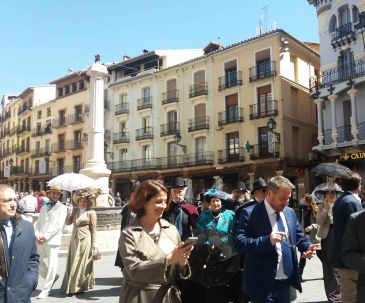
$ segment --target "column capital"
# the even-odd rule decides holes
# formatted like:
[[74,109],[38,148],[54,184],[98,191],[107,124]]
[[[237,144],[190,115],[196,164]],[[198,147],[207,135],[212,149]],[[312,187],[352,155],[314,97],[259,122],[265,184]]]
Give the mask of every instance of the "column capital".
[[329,95],[328,98],[331,102],[335,102],[336,99],[338,99],[338,95]]
[[91,77],[99,77],[103,78],[108,74],[107,67],[104,65],[100,63],[95,63],[90,66],[86,73]]
[[358,91],[357,89],[353,88],[352,88],[348,90],[347,93],[348,95],[352,97],[355,96]]
[[314,98],[314,102],[318,105],[321,105],[324,100],[323,98],[317,98],[315,100]]

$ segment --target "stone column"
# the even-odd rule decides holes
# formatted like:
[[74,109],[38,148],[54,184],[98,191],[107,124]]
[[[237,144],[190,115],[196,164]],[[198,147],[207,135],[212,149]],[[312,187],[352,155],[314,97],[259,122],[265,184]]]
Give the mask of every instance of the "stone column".
[[323,100],[322,98],[318,98],[313,101],[315,102],[317,106],[318,120],[318,133],[317,138],[320,146],[324,145],[323,144],[324,137],[323,132],[323,120],[322,113],[323,115],[322,108],[322,104]]
[[329,95],[328,98],[330,101],[331,105],[331,109],[332,127],[332,137],[333,141],[332,146],[335,147],[337,146],[337,138],[338,136],[336,118],[336,99],[339,97],[336,95]]
[[356,101],[355,97],[357,92],[357,90],[353,88],[352,88],[346,93],[350,96],[351,100],[351,113],[352,111],[351,118],[351,133],[353,137],[353,141],[352,139],[353,144],[357,144],[358,140],[358,127],[357,118],[356,105]]
[[88,159],[84,167],[79,173],[84,174],[95,179],[102,190],[102,194],[97,199],[97,203],[96,207],[109,207],[108,199],[109,189],[109,178],[111,171],[106,166],[104,159],[104,80],[108,73],[107,71],[107,67],[99,62],[95,62],[87,71],[87,75],[90,76],[89,89],[89,105],[90,109],[89,114],[89,122],[87,126],[88,132]]
[[249,175],[250,190],[252,190],[254,181],[254,177],[255,173],[247,173],[248,177]]

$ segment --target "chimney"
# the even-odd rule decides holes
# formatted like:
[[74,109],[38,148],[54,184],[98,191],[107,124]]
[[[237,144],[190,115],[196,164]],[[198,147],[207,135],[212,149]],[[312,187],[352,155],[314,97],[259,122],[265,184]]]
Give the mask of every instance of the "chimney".
[[123,62],[128,60],[129,58],[130,60],[130,57],[126,55],[124,55],[123,58]]

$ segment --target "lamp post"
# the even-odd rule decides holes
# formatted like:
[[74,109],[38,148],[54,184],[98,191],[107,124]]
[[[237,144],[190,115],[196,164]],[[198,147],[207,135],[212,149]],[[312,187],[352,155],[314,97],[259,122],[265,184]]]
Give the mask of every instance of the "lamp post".
[[186,145],[180,144],[180,142],[182,138],[179,132],[177,132],[174,136],[174,141],[176,145],[181,147],[183,151],[183,152],[185,155],[187,151],[187,147]]
[[[269,144],[269,151],[270,153],[270,149],[275,156],[275,140],[274,131],[276,128],[276,122],[271,116],[267,123],[267,127],[269,128],[268,139],[268,143],[271,144],[271,149]],[[270,138],[271,139],[271,143],[270,140]],[[271,135],[271,138],[270,137]]]

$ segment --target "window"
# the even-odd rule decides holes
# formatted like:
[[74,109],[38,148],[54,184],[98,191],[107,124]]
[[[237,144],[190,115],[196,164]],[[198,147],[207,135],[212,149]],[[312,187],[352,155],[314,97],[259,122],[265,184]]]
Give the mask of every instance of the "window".
[[77,147],[81,145],[81,130],[77,130],[79,131],[74,131],[74,143],[75,147]]
[[167,145],[167,153],[168,157],[167,159],[167,163],[169,167],[175,166],[177,163],[177,156],[176,158],[177,150],[177,146],[175,142],[169,142]]
[[149,128],[151,124],[151,117],[143,117],[142,120],[142,128],[146,131],[144,132],[148,132],[149,130]]
[[351,22],[350,10],[349,9],[346,5],[339,10],[339,20],[338,25],[340,26],[345,25]]
[[79,106],[75,106],[75,121],[81,122],[82,120],[82,105],[77,105]]
[[42,142],[38,141],[37,140],[35,150],[35,154],[39,155],[41,147],[40,148],[41,143]]
[[231,162],[234,161],[238,161],[239,157],[239,141],[240,143],[239,136],[239,132],[235,132],[231,133],[228,133],[226,136],[226,142],[227,152],[226,157],[227,155],[227,160]]
[[332,33],[336,31],[337,25],[337,19],[335,15],[333,15],[330,20],[329,25],[329,32]]
[[258,117],[265,117],[269,114],[266,113],[268,112],[275,109],[273,107],[273,102],[269,102],[272,100],[271,85],[261,87],[257,89],[258,98],[257,103],[258,101],[257,108],[257,113],[256,113]]
[[81,167],[81,156],[74,156],[73,159],[73,172],[77,172],[76,173],[80,171]]
[[47,109],[47,117],[51,116],[51,109],[49,106]]
[[46,155],[50,155],[51,153],[51,141],[50,139],[46,139],[45,142],[45,151]]
[[237,85],[237,64],[236,60],[232,60],[232,61],[225,63],[225,67],[226,87],[229,87]]
[[41,134],[42,130],[41,132],[41,123],[37,123],[36,128],[36,134],[39,134],[37,135]]
[[72,86],[72,92],[76,92],[77,90],[77,83],[73,83]]
[[57,91],[57,96],[59,97],[63,96],[63,88],[58,88]]
[[64,151],[65,149],[65,136],[64,134],[60,134],[59,136],[58,134],[58,151]]
[[41,119],[42,117],[42,110],[38,110],[40,111],[37,111],[37,119]]
[[206,137],[199,137],[195,139],[195,147],[196,159],[197,161],[202,160],[203,160],[205,155]]
[[149,103],[150,93],[150,87],[146,87],[142,89],[142,98],[147,100]]
[[171,111],[167,112],[167,131],[169,132],[173,132],[178,130],[177,127],[177,111]]
[[57,162],[57,174],[60,175],[64,173],[64,158],[58,158],[56,164]]
[[68,85],[66,86],[65,87],[65,95],[69,94],[70,92],[70,86]]
[[35,160],[35,174],[39,174],[39,170],[40,172],[39,168],[40,162],[39,160]]
[[228,123],[232,122],[237,121],[238,117],[238,112],[239,114],[238,107],[238,94],[234,94],[232,95],[226,96],[225,100],[226,102],[226,122]]
[[348,79],[353,76],[355,72],[354,55],[352,51],[350,50],[344,50],[346,51],[341,51],[341,53],[338,59],[337,68],[338,66],[338,80],[343,81]]
[[80,80],[79,83],[79,90],[83,90],[85,87],[84,81],[82,80]]
[[123,148],[119,150],[119,161],[125,161],[127,160],[128,152],[126,148]]
[[60,112],[59,110],[59,125],[61,126],[65,125],[66,121],[66,114],[65,110],[61,110]]
[[142,146],[142,154],[143,162],[143,166],[150,166],[151,164],[151,149],[150,145],[144,145],[146,146]]
[[127,101],[127,94],[123,93],[121,94],[119,94],[119,104],[125,104]]

